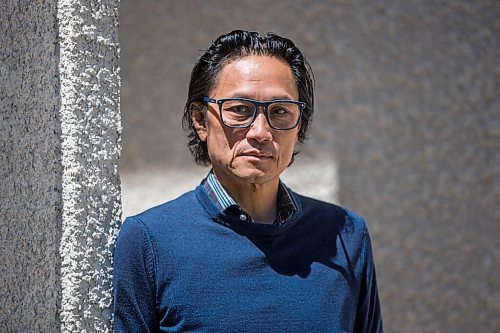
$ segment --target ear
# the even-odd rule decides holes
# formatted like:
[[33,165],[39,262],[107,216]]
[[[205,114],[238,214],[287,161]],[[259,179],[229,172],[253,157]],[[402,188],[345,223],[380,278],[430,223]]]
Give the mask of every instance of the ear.
[[194,127],[197,133],[200,140],[205,142],[207,138],[206,117],[206,107],[201,103],[197,102],[193,102],[190,106],[190,116]]

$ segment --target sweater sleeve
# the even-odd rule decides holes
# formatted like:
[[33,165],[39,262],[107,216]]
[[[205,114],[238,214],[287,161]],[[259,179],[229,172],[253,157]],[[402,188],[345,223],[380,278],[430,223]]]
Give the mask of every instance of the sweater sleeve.
[[360,291],[357,311],[354,332],[365,333],[383,333],[382,319],[379,300],[374,263],[372,252],[371,243],[369,235],[365,225],[363,245],[364,261],[364,271],[361,278]]
[[114,322],[115,332],[153,332],[157,329],[156,310],[155,265],[155,257],[152,243],[146,228],[140,220],[133,218],[127,218],[121,228],[116,244],[114,256],[113,273],[114,299]]

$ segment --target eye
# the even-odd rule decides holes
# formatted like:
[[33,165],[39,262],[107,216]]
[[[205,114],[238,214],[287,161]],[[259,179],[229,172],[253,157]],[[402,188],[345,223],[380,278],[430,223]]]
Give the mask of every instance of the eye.
[[253,104],[244,101],[238,100],[228,100],[223,103],[222,108],[222,117],[223,121],[226,125],[233,126],[237,126],[245,124],[248,120],[252,118],[254,114],[254,109]]
[[229,111],[237,113],[244,115],[253,113],[251,109],[252,108],[247,105],[243,104],[238,104],[240,105],[234,105],[230,107]]
[[269,113],[272,115],[279,116],[284,116],[289,114],[291,112],[285,107],[281,106],[277,106],[270,109]]

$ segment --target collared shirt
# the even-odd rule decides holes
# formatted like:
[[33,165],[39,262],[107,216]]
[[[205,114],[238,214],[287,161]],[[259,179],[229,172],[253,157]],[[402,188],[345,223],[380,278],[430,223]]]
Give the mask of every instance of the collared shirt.
[[[247,221],[251,223],[255,222],[253,218],[241,208],[227,192],[215,176],[212,170],[202,183],[209,195],[219,208],[224,213],[238,217],[241,221]],[[280,181],[278,186],[277,201],[277,216],[274,224],[282,225],[298,210],[297,207],[293,201],[289,192],[285,185]]]

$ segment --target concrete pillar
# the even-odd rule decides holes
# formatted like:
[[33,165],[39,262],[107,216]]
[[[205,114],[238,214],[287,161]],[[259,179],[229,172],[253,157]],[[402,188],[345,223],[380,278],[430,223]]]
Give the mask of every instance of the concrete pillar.
[[121,215],[119,176],[117,172],[120,134],[117,16],[118,0],[86,1],[22,1],[4,0],[0,5],[0,192],[0,331],[5,332],[104,332],[111,331],[110,305],[112,300],[111,273],[112,249]]

